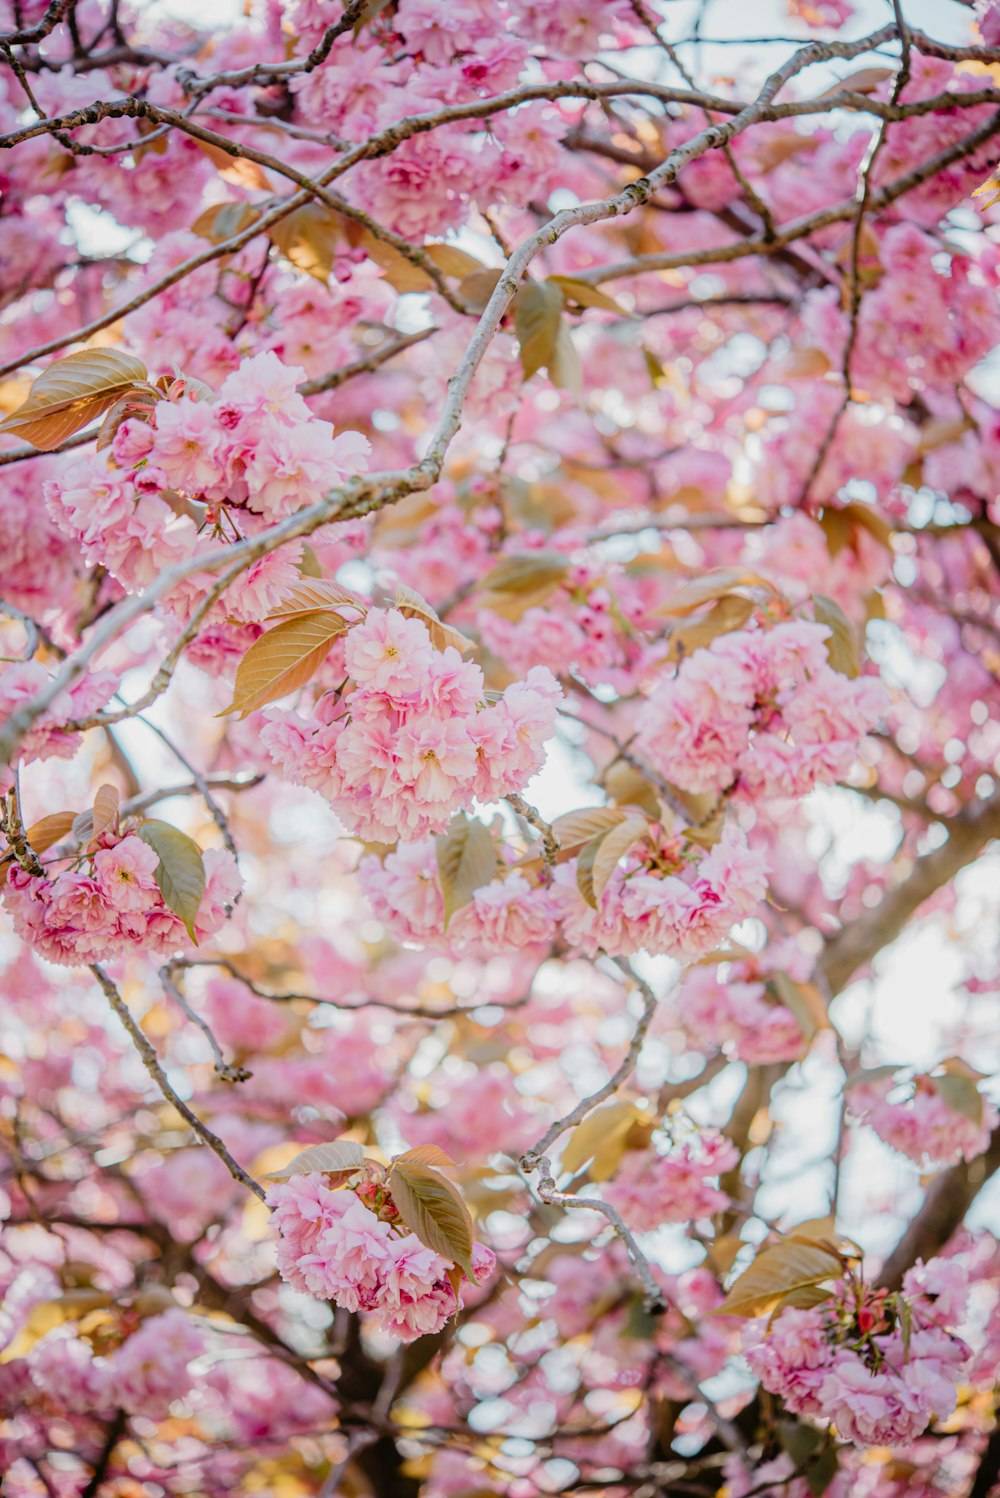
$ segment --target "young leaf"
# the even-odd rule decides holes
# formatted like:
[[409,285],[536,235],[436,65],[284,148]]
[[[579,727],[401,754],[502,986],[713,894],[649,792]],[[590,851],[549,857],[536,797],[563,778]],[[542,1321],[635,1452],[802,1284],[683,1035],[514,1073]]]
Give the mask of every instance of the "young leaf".
[[582,365],[566,320],[561,318],[558,326],[553,354],[549,364],[549,374],[553,384],[559,388],[565,389],[578,396],[583,394],[583,374]]
[[[262,209],[245,202],[225,202],[212,205],[201,213],[190,227],[193,233],[214,243],[220,243],[238,234],[262,216]],[[269,233],[273,242],[274,236]]]
[[480,582],[482,605],[508,619],[517,620],[531,607],[543,604],[563,581],[569,568],[568,558],[559,553],[541,551],[505,556]]
[[277,607],[266,617],[270,619],[290,618],[316,612],[337,611],[348,606],[363,616],[368,606],[367,601],[360,595],[333,580],[317,578],[297,584],[285,596]]
[[707,613],[696,621],[676,626],[671,631],[669,638],[668,661],[675,662],[708,645],[717,637],[742,627],[753,613],[755,606],[754,601],[740,594],[731,593],[720,598]]
[[752,1263],[733,1283],[717,1313],[745,1316],[758,1315],[769,1311],[782,1302],[788,1303],[787,1296],[803,1290],[818,1292],[825,1282],[840,1276],[843,1266],[842,1257],[820,1242],[795,1238],[783,1240],[760,1251]]
[[606,1179],[613,1173],[624,1152],[626,1138],[634,1123],[645,1116],[632,1099],[617,1098],[596,1108],[574,1129],[562,1151],[560,1171],[573,1175],[601,1153],[605,1156],[601,1163],[608,1171],[597,1174],[594,1179]]
[[222,179],[234,185],[260,191],[270,191],[270,182],[263,167],[258,163],[235,154],[231,154],[215,143],[198,139],[195,144],[214,163]]
[[329,279],[338,245],[343,236],[343,225],[340,217],[321,203],[314,201],[302,206],[270,227],[266,233],[282,256],[298,269],[325,284]]
[[819,990],[814,984],[797,982],[780,970],[770,976],[766,985],[777,1000],[793,1014],[806,1040],[811,1040],[819,1029],[829,1028],[826,1006]]
[[614,299],[599,288],[588,283],[568,276],[555,275],[548,278],[549,283],[557,287],[564,296],[565,301],[582,308],[594,308],[613,312],[621,316],[629,316],[628,312]]
[[559,287],[547,282],[529,281],[518,290],[513,303],[516,335],[518,339],[524,379],[528,379],[542,367],[549,368],[556,349],[556,342],[562,318],[563,296]]
[[966,1076],[951,1074],[930,1077],[929,1079],[938,1095],[948,1108],[969,1120],[977,1126],[981,1125],[983,1116],[983,1098],[974,1080]]
[[40,854],[70,835],[77,815],[69,810],[48,815],[26,828],[25,833],[27,841],[34,852]]
[[338,1140],[328,1143],[312,1146],[300,1152],[282,1170],[269,1173],[267,1179],[276,1181],[287,1180],[297,1175],[315,1172],[327,1174],[348,1176],[361,1168],[364,1162],[364,1150],[361,1144],[346,1140]]
[[116,828],[119,814],[119,793],[116,787],[110,784],[102,784],[95,795],[93,807],[93,827],[91,835],[92,839],[98,838],[105,832]]
[[364,251],[382,270],[386,283],[399,293],[424,292],[433,289],[433,282],[423,269],[409,260],[391,244],[378,238],[366,229],[361,235],[360,244]]
[[34,382],[25,402],[0,423],[0,432],[13,432],[41,451],[51,451],[114,404],[135,387],[148,381],[146,367],[137,359],[112,348],[94,348],[69,355],[49,366]]
[[494,269],[481,269],[463,278],[458,287],[458,292],[463,302],[474,310],[481,312],[486,306],[500,279],[502,272]]
[[436,1145],[424,1145],[406,1151],[395,1158],[395,1163],[422,1165],[438,1167],[454,1167],[457,1163]]
[[74,819],[72,830],[75,839],[82,845],[88,845],[96,841],[104,832],[117,826],[119,803],[118,791],[113,785],[105,784],[100,787],[96,795],[92,809],[82,812]]
[[776,591],[773,584],[757,573],[741,569],[716,569],[680,585],[671,592],[667,601],[651,611],[657,617],[680,617],[692,612],[704,604],[724,597],[738,587],[766,587],[772,594]]
[[452,821],[446,833],[435,839],[439,876],[444,900],[445,930],[455,912],[470,902],[476,890],[492,881],[497,871],[497,850],[489,829],[479,820],[457,815]]
[[433,642],[438,649],[443,650],[452,645],[462,654],[474,648],[471,640],[456,629],[442,621],[431,605],[415,590],[401,584],[396,587],[394,598],[395,607],[405,616],[418,619],[425,624]]
[[824,595],[816,595],[812,603],[815,621],[825,625],[831,629],[831,636],[825,643],[830,664],[833,669],[851,678],[857,677],[860,669],[860,655],[856,630],[837,603]]
[[620,860],[647,831],[647,820],[642,817],[629,817],[626,821],[605,833],[596,852],[592,866],[592,883],[595,896],[598,902]]
[[204,864],[200,848],[189,836],[167,823],[154,819],[139,824],[135,829],[138,836],[156,852],[160,860],[154,875],[164,902],[182,922],[192,941],[196,943],[195,922],[206,885]]
[[487,269],[480,260],[465,251],[447,243],[429,243],[424,245],[424,251],[428,258],[448,277],[467,277]]
[[472,1220],[465,1202],[457,1188],[433,1167],[396,1160],[389,1169],[389,1189],[402,1221],[424,1244],[462,1268],[468,1278],[474,1281],[471,1259],[473,1240]]
[[349,627],[345,620],[333,611],[315,611],[297,615],[280,623],[257,640],[242,658],[237,671],[233,700],[220,716],[236,711],[244,718],[251,712],[304,686],[320,668],[329,652],[332,642]]
[[565,814],[555,819],[552,824],[552,829],[559,843],[561,852],[567,855],[582,846],[600,833],[614,828],[627,820],[627,814],[621,807],[593,807]]

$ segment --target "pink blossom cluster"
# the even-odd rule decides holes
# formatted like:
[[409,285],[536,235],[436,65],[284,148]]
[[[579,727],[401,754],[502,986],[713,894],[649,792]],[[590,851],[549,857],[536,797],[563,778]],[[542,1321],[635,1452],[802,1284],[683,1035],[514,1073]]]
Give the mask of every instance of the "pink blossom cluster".
[[616,573],[614,592],[595,567],[582,561],[569,566],[561,585],[541,604],[527,608],[517,619],[509,619],[489,607],[478,610],[477,624],[484,645],[514,671],[525,672],[534,664],[546,665],[560,677],[574,672],[587,682],[605,682],[618,687],[631,682],[630,672],[640,657],[633,626],[639,625],[643,613],[641,592],[625,572]]
[[956,1406],[956,1388],[971,1349],[949,1328],[961,1319],[968,1287],[961,1266],[950,1260],[936,1259],[907,1271],[899,1297],[840,1281],[831,1300],[807,1309],[785,1308],[771,1323],[752,1321],[744,1330],[744,1357],[765,1388],[780,1397],[791,1412],[832,1422],[841,1437],[860,1446],[888,1446],[912,1440],[923,1432],[933,1415],[944,1420]]
[[488,954],[521,949],[551,942],[556,932],[556,909],[546,886],[531,883],[519,870],[511,868],[475,890],[469,902],[456,911],[445,929],[444,901],[434,840],[401,846],[381,860],[369,855],[359,864],[359,883],[375,914],[398,941],[420,945],[441,944],[458,953]]
[[765,893],[767,865],[762,853],[749,846],[741,832],[729,823],[717,844],[707,851],[681,837],[653,838],[651,850],[629,853],[616,867],[593,908],[585,899],[577,883],[578,858],[557,866],[550,889],[566,942],[591,956],[601,949],[609,955],[629,955],[639,951],[691,960],[718,946],[734,925],[754,912]]
[[168,1415],[172,1403],[188,1394],[193,1382],[189,1364],[205,1351],[206,1337],[196,1323],[179,1306],[147,1318],[108,1356],[96,1355],[88,1342],[62,1327],[42,1338],[28,1356],[31,1380],[39,1392],[58,1402],[63,1410],[82,1413],[123,1409],[128,1413],[160,1420]]
[[[331,1190],[322,1174],[313,1171],[272,1187],[267,1198],[278,1231],[277,1258],[279,1273],[294,1289],[330,1301],[352,1312],[369,1311],[381,1328],[405,1342],[441,1330],[462,1303],[448,1276],[454,1266],[411,1233],[405,1233],[375,1214],[350,1190]],[[495,1269],[495,1255],[483,1245],[475,1244],[471,1261],[479,1284]]]
[[628,1225],[640,1231],[651,1231],[664,1224],[686,1222],[708,1218],[728,1205],[730,1197],[714,1181],[738,1164],[741,1152],[730,1140],[715,1130],[706,1129],[692,1139],[683,1141],[662,1154],[654,1150],[628,1151],[613,1180],[604,1187],[604,1196],[621,1214]]
[[854,765],[860,739],[876,724],[886,697],[877,678],[851,679],[830,667],[826,654],[827,625],[791,620],[768,629],[736,631],[719,637],[681,662],[674,677],[661,679],[653,688],[636,721],[641,754],[657,771],[687,792],[719,795],[728,791],[750,800],[800,797],[818,785],[843,779]]
[[321,698],[311,714],[270,709],[260,737],[288,780],[321,792],[334,806],[346,827],[366,839],[383,841],[412,840],[443,831],[454,813],[477,799],[488,803],[522,787],[543,764],[545,741],[553,734],[560,689],[546,668],[534,667],[523,681],[510,684],[496,702],[488,703],[481,668],[464,660],[453,646],[437,650],[423,621],[405,617],[399,610],[375,608],[347,633],[345,665],[354,689]]
[[[107,960],[139,949],[167,955],[191,944],[182,922],[166,904],[154,877],[159,863],[158,853],[133,832],[123,834],[104,833],[95,852],[84,854],[52,875],[34,876],[15,864],[10,868],[2,897],[17,935],[48,961],[69,966]],[[208,849],[203,856],[207,882],[193,927],[200,943],[216,933],[225,922],[228,907],[242,887],[234,858],[226,849]]]
[[941,1167],[975,1159],[988,1148],[991,1133],[998,1123],[998,1110],[988,1099],[980,1097],[976,1117],[949,1104],[946,1087],[954,1080],[971,1099],[973,1089],[960,1078],[939,1078],[918,1074],[902,1096],[894,1076],[888,1075],[860,1081],[847,1089],[848,1108],[855,1117],[868,1124],[883,1141],[922,1167],[930,1165]]
[[[866,294],[861,307],[856,355],[851,365],[864,388],[880,398],[888,397],[906,405],[914,388],[955,385],[1000,340],[1000,312],[997,307],[994,258],[990,251],[979,262],[960,254],[951,257],[946,274],[935,268],[939,241],[910,222],[891,226],[883,233],[878,251],[884,275],[877,286]],[[805,322],[816,334],[818,343],[833,363],[840,360],[850,321],[833,294],[826,290],[811,294],[812,303]]]
[[[128,419],[119,426],[110,448],[67,466],[44,487],[52,522],[79,545],[87,562],[105,567],[129,591],[142,590],[163,568],[226,541],[250,535],[316,501],[343,480],[366,466],[369,443],[360,433],[347,431],[335,437],[330,423],[315,418],[297,389],[303,370],[283,365],[273,352],[246,358],[224,380],[216,397],[202,385],[176,379],[166,397],[156,402],[149,420]],[[226,595],[226,609],[240,618],[263,618],[298,574],[286,554],[279,552],[264,559],[250,576],[237,580]]]
[[731,964],[725,980],[720,979],[717,968],[693,966],[687,973],[672,1008],[672,1018],[682,1027],[692,1046],[708,1054],[720,1048],[752,1066],[797,1059],[804,1053],[805,1039],[802,1028],[792,1011],[770,994],[761,975],[747,970],[752,965],[741,962]]
[[[67,731],[64,725],[103,708],[118,686],[118,677],[109,671],[85,672],[70,686],[58,694],[19,741],[18,758],[20,763],[53,758],[71,759],[82,745],[80,732]],[[38,661],[26,661],[10,665],[0,672],[0,724],[35,697],[51,680],[50,673]],[[5,793],[13,783],[12,770],[5,766],[0,772],[0,793]]]

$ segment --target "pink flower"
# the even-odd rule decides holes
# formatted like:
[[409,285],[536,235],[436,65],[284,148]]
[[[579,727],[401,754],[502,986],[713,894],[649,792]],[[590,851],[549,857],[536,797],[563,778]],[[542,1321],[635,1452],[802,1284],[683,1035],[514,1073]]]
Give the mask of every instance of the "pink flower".
[[138,836],[128,835],[112,848],[99,850],[94,857],[95,879],[102,893],[110,905],[120,912],[131,912],[148,910],[158,901],[159,893],[154,877],[159,861],[159,854]]
[[373,692],[381,692],[390,697],[407,695],[420,688],[421,679],[431,667],[435,653],[427,630],[420,620],[408,618],[395,609],[389,610],[375,608],[369,610],[364,620],[349,629],[345,647],[345,658],[347,669],[354,681]]

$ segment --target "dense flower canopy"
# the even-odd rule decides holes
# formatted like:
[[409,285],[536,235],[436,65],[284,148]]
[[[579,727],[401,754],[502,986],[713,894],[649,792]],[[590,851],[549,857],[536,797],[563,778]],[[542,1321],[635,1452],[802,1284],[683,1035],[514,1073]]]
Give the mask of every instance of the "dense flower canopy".
[[1000,769],[1000,3],[939,4],[929,35],[900,0],[699,0],[262,0],[180,9],[151,0],[0,0],[0,1478],[5,1498],[334,1498],[652,1498],[673,1492],[724,1498],[987,1498],[1000,1471],[995,1381],[1000,1352],[1000,956],[996,904]]

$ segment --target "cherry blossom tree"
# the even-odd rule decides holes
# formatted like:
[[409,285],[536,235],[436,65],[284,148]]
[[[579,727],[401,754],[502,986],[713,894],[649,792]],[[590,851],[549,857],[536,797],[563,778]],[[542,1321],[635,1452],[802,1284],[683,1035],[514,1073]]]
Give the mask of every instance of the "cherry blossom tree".
[[937,1],[930,35],[901,0],[794,0],[737,9],[716,0],[255,0],[185,10],[147,0],[2,0],[0,234],[0,971],[0,1468],[4,1498],[331,1497],[610,1498],[987,1498],[1000,1474],[995,1378],[1000,1344],[997,854],[1000,750],[1000,3]]

